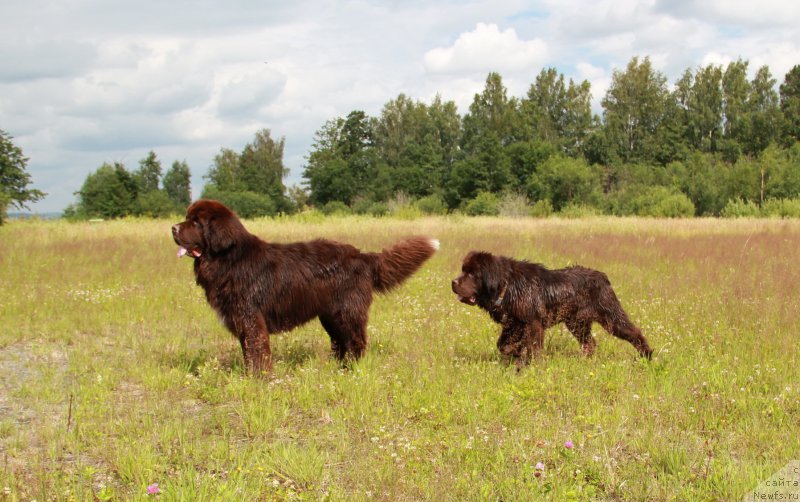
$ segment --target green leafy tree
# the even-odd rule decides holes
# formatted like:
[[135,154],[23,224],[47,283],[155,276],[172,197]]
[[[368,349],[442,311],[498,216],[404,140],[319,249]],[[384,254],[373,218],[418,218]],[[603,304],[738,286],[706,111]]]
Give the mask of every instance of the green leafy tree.
[[496,194],[489,192],[479,192],[474,199],[467,201],[464,205],[464,212],[470,216],[482,216],[480,215],[494,216],[499,214],[499,207],[500,199]]
[[162,168],[161,163],[154,151],[150,151],[147,156],[139,162],[139,168],[132,174],[138,185],[138,192],[143,194],[159,190],[162,173]]
[[724,173],[724,178],[721,187],[720,199],[725,201],[726,205],[732,201],[751,202],[760,204],[761,198],[761,168],[758,159],[748,156],[741,156],[726,169],[722,168]]
[[548,159],[528,181],[528,195],[531,200],[549,200],[556,212],[568,205],[593,205],[595,192],[599,189],[599,173],[582,158],[576,159],[561,155],[557,155]]
[[723,109],[723,134],[726,140],[740,145],[745,141],[748,134],[747,113],[747,102],[750,91],[750,84],[747,79],[748,62],[740,60],[729,63],[722,77]]
[[552,156],[559,153],[558,146],[549,142],[532,140],[530,141],[522,141],[511,144],[506,150],[509,158],[511,175],[510,187],[515,190],[524,190],[528,178],[537,171],[538,167]]
[[455,103],[451,101],[444,102],[438,94],[428,108],[428,114],[434,126],[441,153],[441,164],[435,176],[436,180],[435,195],[443,200],[453,200],[452,208],[457,206],[459,198],[453,186],[453,167],[462,154],[461,147],[463,136],[462,119],[457,110]]
[[779,90],[780,94],[780,108],[784,119],[782,131],[782,140],[783,144],[789,146],[800,140],[800,65],[795,65],[785,76],[784,81],[781,85]]
[[627,66],[625,71],[614,70],[612,78],[612,82],[603,100],[605,131],[609,147],[613,149],[611,158],[618,158],[623,161],[652,160],[656,158],[656,147],[659,140],[658,134],[664,118],[666,105],[669,95],[666,85],[666,77],[661,73],[654,70],[648,56],[641,61],[635,56]]
[[402,93],[398,98],[385,104],[380,117],[376,122],[374,136],[377,152],[381,159],[386,172],[384,176],[390,183],[392,192],[403,192],[415,197],[423,196],[432,193],[443,178],[443,169],[446,165],[441,137],[436,125],[425,104],[412,101]]
[[709,65],[697,70],[689,99],[689,135],[692,146],[696,149],[703,152],[717,152],[722,133],[722,115],[723,105],[722,82],[722,70],[720,66]]
[[208,172],[204,177],[211,184],[220,190],[227,191],[245,191],[246,187],[240,176],[239,167],[239,154],[233,150],[228,148],[222,148],[218,154],[214,157],[213,163]]
[[470,143],[471,153],[455,163],[451,175],[450,188],[454,189],[457,199],[448,201],[453,208],[462,201],[472,199],[480,192],[501,192],[511,180],[510,159],[497,136],[492,133],[473,137]]
[[80,197],[76,211],[78,215],[88,217],[117,218],[133,214],[136,206],[136,200],[138,195],[137,184],[134,178],[125,168],[123,164],[119,163],[111,164],[105,163],[93,173],[88,175],[81,189],[77,194]]
[[760,171],[764,173],[762,186],[763,194],[762,202],[768,199],[792,199],[800,197],[800,143],[796,143],[789,149],[780,149],[775,144],[771,145],[764,150],[758,160]]
[[542,70],[528,91],[527,96],[521,103],[521,112],[533,139],[553,144],[562,152],[574,156],[581,152],[586,140],[592,129],[591,98],[590,84],[587,80],[577,85],[570,79],[568,87],[565,83],[563,74],[559,74],[554,67]]
[[686,195],[674,188],[660,185],[640,186],[624,191],[624,196],[618,197],[617,203],[611,213],[619,215],[630,215],[673,218],[694,216],[695,210],[693,203]]
[[590,84],[586,79],[577,85],[570,79],[566,97],[566,105],[564,111],[564,117],[561,125],[563,150],[567,155],[576,156],[583,152],[587,139],[595,128],[596,122],[591,110],[591,101],[592,97]]
[[506,147],[518,139],[521,121],[516,100],[507,98],[507,91],[499,74],[489,73],[483,92],[475,95],[468,114],[463,118],[462,159],[454,163],[450,178],[448,203],[453,207],[465,200],[473,199],[479,191],[500,192],[511,181],[510,162]]
[[462,134],[462,119],[458,113],[456,105],[453,101],[443,101],[440,95],[437,95],[427,109],[429,117],[432,122],[441,153],[442,169],[442,177],[441,184],[452,166],[454,162],[459,154]]
[[763,151],[773,142],[778,140],[781,127],[781,120],[778,95],[775,89],[776,80],[772,76],[767,66],[762,66],[757,72],[751,84],[747,102],[747,107],[749,122],[747,139],[743,141],[744,151],[752,155],[758,155]]
[[276,141],[271,136],[270,130],[264,129],[256,133],[253,141],[245,146],[240,155],[232,150],[224,148],[215,156],[214,163],[205,177],[209,182],[204,189],[203,197],[209,197],[213,194],[251,193],[264,197],[270,201],[269,205],[255,201],[248,195],[243,201],[250,208],[268,210],[273,212],[263,214],[273,214],[280,211],[289,211],[292,206],[286,195],[283,180],[288,171],[283,165],[284,137]]
[[305,210],[308,206],[310,200],[308,191],[304,188],[296,185],[292,185],[292,186],[288,188],[288,196],[296,212]]
[[24,156],[22,150],[12,142],[13,138],[4,131],[0,129],[0,225],[5,221],[7,208],[11,206],[21,209],[28,208],[27,204],[36,202],[47,195],[38,189],[28,188],[31,182],[30,174],[26,171],[28,158]]
[[666,100],[663,118],[657,135],[658,141],[654,142],[652,154],[654,162],[658,165],[663,166],[675,160],[683,160],[688,156],[689,146],[686,139],[685,116],[685,111],[673,92],[671,97]]
[[274,201],[277,207],[285,206],[285,187],[282,180],[288,172],[283,163],[285,138],[276,141],[271,136],[270,130],[262,129],[256,133],[253,141],[245,146],[239,159],[239,171],[241,179],[248,191],[265,195]]
[[152,218],[159,218],[168,216],[177,212],[180,213],[173,204],[168,195],[164,190],[157,190],[139,194],[136,203],[136,214]]
[[470,141],[475,137],[489,133],[495,135],[503,147],[519,138],[519,132],[521,121],[521,117],[518,112],[518,104],[516,99],[507,97],[507,90],[502,81],[502,77],[497,73],[492,72],[488,75],[482,92],[474,96],[469,112],[464,118],[464,126],[465,144],[469,145]]
[[203,193],[203,197],[220,201],[238,214],[241,218],[253,218],[263,216],[275,215],[278,211],[275,201],[265,194],[261,194],[249,191],[225,191],[221,190],[214,185],[206,185]]
[[176,160],[165,174],[162,181],[164,190],[168,197],[173,209],[181,212],[191,203],[191,176],[190,169],[186,161],[178,161]]
[[303,174],[310,191],[310,203],[320,207],[332,201],[339,201],[345,204],[351,204],[357,196],[373,196],[377,184],[378,169],[373,136],[374,122],[362,111],[356,110],[349,113],[346,118],[339,118],[327,121],[323,127],[315,133],[314,143]]
[[690,109],[692,98],[692,90],[694,83],[694,76],[692,70],[687,68],[675,84],[675,88],[672,94],[671,103],[673,106],[671,112],[672,113],[673,127],[677,130],[684,145],[689,148],[691,136],[691,114]]
[[725,186],[724,179],[725,172],[718,156],[703,153],[698,151],[693,151],[685,162],[674,162],[667,166],[668,174],[675,180],[675,184],[680,191],[689,197],[695,208],[697,214],[703,216],[719,215],[726,202],[724,190]]

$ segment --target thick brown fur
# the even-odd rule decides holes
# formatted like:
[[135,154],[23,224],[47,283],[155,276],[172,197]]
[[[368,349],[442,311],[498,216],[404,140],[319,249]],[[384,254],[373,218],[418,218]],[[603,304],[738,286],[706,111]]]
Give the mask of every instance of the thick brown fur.
[[216,310],[227,328],[240,342],[248,371],[258,375],[271,370],[272,362],[269,340],[270,334],[289,330],[318,317],[330,337],[332,352],[340,360],[361,358],[367,345],[367,322],[373,291],[386,292],[399,285],[417,270],[438,248],[438,240],[420,237],[407,239],[380,253],[363,253],[351,245],[321,239],[308,242],[285,244],[268,243],[247,231],[235,213],[217,201],[199,200],[188,207],[186,221],[172,226],[173,239],[181,248],[179,255],[193,256],[196,281],[205,291],[208,302]]
[[462,272],[451,284],[460,301],[470,305],[477,305],[488,312],[494,321],[502,325],[502,332],[497,344],[502,355],[515,358],[518,367],[528,364],[532,356],[538,355],[543,347],[545,329],[562,322],[579,342],[585,355],[594,354],[596,343],[591,334],[591,325],[595,321],[611,334],[632,344],[643,358],[651,358],[653,352],[638,327],[633,324],[622,307],[606,275],[599,271],[579,266],[555,270],[550,270],[539,264],[525,262],[484,252],[473,251],[466,256],[462,265]]

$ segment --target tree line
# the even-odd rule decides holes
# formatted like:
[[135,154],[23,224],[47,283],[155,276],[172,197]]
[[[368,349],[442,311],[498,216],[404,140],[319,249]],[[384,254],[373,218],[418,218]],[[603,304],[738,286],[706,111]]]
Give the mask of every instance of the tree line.
[[[791,68],[776,91],[777,81],[765,65],[748,78],[748,61],[686,69],[672,87],[648,58],[633,57],[625,69],[616,70],[603,99],[601,116],[591,113],[591,83],[568,80],[554,68],[542,69],[523,97],[510,97],[499,73],[489,73],[482,92],[476,93],[466,114],[460,115],[454,102],[437,97],[427,104],[402,95],[386,103],[375,118],[358,109],[328,121],[317,131],[303,170],[303,187],[285,188],[284,138],[274,139],[269,129],[260,130],[240,152],[222,147],[205,176],[206,183],[201,196],[221,200],[245,217],[290,213],[310,206],[326,212],[354,212],[380,215],[402,206],[422,213],[511,214],[547,215],[552,213],[668,216],[717,215],[767,215],[800,216],[800,64]],[[184,210],[191,197],[188,165],[176,161],[163,177],[156,153],[152,152],[131,173],[121,163],[105,164],[87,178],[66,216],[111,218],[129,215],[159,216]]]
[[624,70],[616,70],[602,102],[602,117],[591,113],[591,87],[588,81],[574,82],[552,68],[542,69],[523,98],[509,97],[499,73],[489,73],[483,91],[475,95],[467,113],[460,117],[453,102],[445,102],[438,96],[428,105],[402,95],[385,104],[379,116],[373,118],[358,110],[331,120],[318,131],[304,171],[311,204],[324,208],[380,213],[398,192],[416,201],[424,211],[460,210],[470,214],[494,214],[509,206],[518,212],[521,205],[540,215],[558,211],[669,216],[800,213],[800,65],[793,67],[776,92],[776,83],[767,66],[759,68],[752,79],[748,79],[748,62],[740,60],[723,67],[717,64],[686,70],[671,89],[665,76],[654,69],[649,59],[633,58]]
[[130,172],[122,162],[106,163],[88,175],[81,188],[76,194],[77,202],[67,207],[64,212],[64,217],[77,219],[96,218],[117,218],[127,216],[161,217],[184,212],[191,199],[191,188],[190,169],[185,161],[174,161],[165,174],[162,169],[162,165],[155,152],[150,151],[147,156],[139,161],[139,167]]
[[[146,158],[140,160],[138,169],[130,171],[121,162],[107,163],[88,175],[77,195],[77,202],[65,209],[64,216],[77,219],[96,218],[117,218],[127,216],[159,217],[174,214],[183,214],[191,201],[191,184],[190,169],[185,161],[175,161],[167,172],[162,174],[161,163],[155,152],[150,151]],[[269,130],[265,129],[256,133],[254,140],[246,145],[240,153],[228,148],[222,148],[205,176],[206,182],[200,197],[220,200],[236,210],[243,218],[294,212],[298,206],[289,199],[283,181],[288,171],[283,164],[284,139],[276,141],[271,138]]]

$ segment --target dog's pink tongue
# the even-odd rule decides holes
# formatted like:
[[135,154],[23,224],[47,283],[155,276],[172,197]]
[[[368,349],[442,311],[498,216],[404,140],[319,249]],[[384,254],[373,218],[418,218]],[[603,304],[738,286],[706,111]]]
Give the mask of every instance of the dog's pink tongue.
[[188,251],[187,250],[187,249],[181,246],[178,251],[177,256],[179,258],[180,258],[186,255]]

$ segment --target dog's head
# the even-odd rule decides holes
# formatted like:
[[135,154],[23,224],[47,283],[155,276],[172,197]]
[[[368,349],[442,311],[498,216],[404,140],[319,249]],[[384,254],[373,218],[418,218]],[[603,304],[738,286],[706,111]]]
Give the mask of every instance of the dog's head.
[[482,300],[488,300],[496,296],[503,285],[505,278],[500,259],[488,252],[471,251],[463,260],[461,274],[452,281],[452,290],[458,297],[459,301],[469,305],[483,304]]
[[218,201],[202,199],[195,202],[188,207],[185,221],[172,226],[172,235],[179,248],[178,256],[181,257],[185,255],[197,258],[205,255],[222,253],[232,247],[241,237],[247,233],[235,213]]

